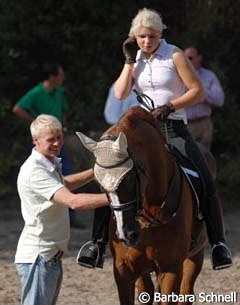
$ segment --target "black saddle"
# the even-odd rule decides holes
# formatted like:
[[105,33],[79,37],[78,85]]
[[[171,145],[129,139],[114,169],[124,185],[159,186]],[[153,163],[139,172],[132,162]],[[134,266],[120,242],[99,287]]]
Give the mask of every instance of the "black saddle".
[[202,221],[203,217],[200,210],[201,203],[205,200],[206,196],[206,188],[204,180],[202,175],[198,168],[195,165],[189,158],[184,155],[174,146],[170,145],[169,147],[170,151],[186,178],[189,184],[193,194],[195,201],[197,205],[197,211],[198,209],[197,217]]

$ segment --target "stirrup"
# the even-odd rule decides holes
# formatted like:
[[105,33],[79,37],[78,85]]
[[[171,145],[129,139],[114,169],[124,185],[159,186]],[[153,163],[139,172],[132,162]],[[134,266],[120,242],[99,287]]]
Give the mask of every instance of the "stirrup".
[[76,262],[80,265],[84,267],[91,268],[95,268],[99,259],[99,255],[100,253],[99,248],[97,244],[93,243],[93,241],[88,241],[82,245],[78,253],[76,258]]
[[226,244],[222,242],[218,242],[218,243],[213,245],[211,253],[211,258],[212,266],[214,270],[219,270],[231,267],[233,263],[232,261],[232,257],[231,252],[229,248]]

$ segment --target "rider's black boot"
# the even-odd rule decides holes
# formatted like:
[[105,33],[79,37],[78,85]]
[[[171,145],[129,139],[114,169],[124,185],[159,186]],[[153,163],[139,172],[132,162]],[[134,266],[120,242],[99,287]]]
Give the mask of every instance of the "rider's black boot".
[[83,245],[80,249],[76,259],[78,264],[85,267],[92,268],[96,267],[99,268],[103,268],[105,251],[108,240],[108,228],[110,216],[110,211],[109,207],[103,207],[95,210],[94,217],[93,229],[92,234],[92,240],[85,243]]
[[221,203],[216,195],[213,195],[207,202],[206,208],[204,206],[203,212],[205,217],[208,234],[209,241],[212,247],[211,252],[211,256],[212,266],[214,270],[218,270],[230,267],[232,264],[232,257],[231,252],[226,243],[225,233],[223,221],[223,216],[221,207]]

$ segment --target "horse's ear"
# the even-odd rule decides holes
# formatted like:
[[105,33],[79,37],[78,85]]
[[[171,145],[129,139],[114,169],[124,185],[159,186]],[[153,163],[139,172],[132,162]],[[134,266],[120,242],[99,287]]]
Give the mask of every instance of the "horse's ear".
[[80,132],[76,132],[76,136],[77,135],[84,146],[86,148],[93,153],[94,153],[95,149],[96,149],[97,143],[96,141],[88,137],[82,133]]
[[112,145],[113,150],[119,152],[119,151],[122,152],[127,152],[127,149],[128,145],[126,135],[122,132],[121,131],[118,137],[114,142]]

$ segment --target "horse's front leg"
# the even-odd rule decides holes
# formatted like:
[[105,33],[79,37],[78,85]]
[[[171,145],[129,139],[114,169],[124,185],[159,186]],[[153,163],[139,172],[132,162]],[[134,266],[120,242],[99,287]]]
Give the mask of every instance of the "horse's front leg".
[[121,265],[114,263],[114,275],[118,290],[119,297],[120,303],[122,305],[134,305],[135,293],[135,283],[136,279],[133,274],[126,265],[122,264]]
[[[183,267],[183,276],[181,284],[180,293],[182,295],[194,295],[194,285],[197,278],[202,268],[204,257],[204,248],[198,252],[198,253],[193,256],[189,258],[185,259]],[[181,303],[181,305],[190,305],[194,303],[190,299],[185,302]]]
[[151,305],[153,304],[154,298],[154,288],[153,281],[152,281],[150,273],[144,273],[138,278],[137,283],[138,296],[140,297],[141,295],[141,293],[147,293],[148,295],[145,295],[148,297],[149,296],[149,301],[143,304]]
[[[158,274],[157,279],[161,296],[162,302],[159,303],[162,305],[178,304],[178,301],[175,302],[174,298],[168,296],[172,296],[173,292],[174,294],[179,295],[182,276],[183,269],[182,271],[182,266],[178,266],[178,267],[168,271],[161,273]],[[168,297],[166,301],[165,298]]]

